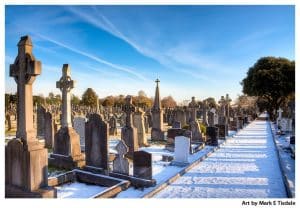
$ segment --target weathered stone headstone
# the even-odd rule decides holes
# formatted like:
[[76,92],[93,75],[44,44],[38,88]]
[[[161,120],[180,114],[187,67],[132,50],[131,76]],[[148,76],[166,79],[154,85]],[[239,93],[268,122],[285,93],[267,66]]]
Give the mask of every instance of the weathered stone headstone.
[[115,117],[116,116],[111,116],[109,120],[109,135],[113,135],[113,136],[117,135],[117,121]]
[[118,153],[115,158],[113,162],[113,172],[122,174],[129,175],[129,160],[124,156],[127,154],[128,150],[128,148],[124,142],[122,140],[117,144],[116,149]]
[[17,97],[18,101],[17,108],[17,129],[16,138],[9,141],[5,149],[5,197],[55,197],[56,193],[55,189],[48,187],[48,157],[47,150],[38,140],[36,136],[36,132],[33,127],[33,107],[32,86],[36,76],[41,73],[41,62],[36,60],[35,59],[32,53],[32,43],[29,36],[23,36],[18,44],[18,55],[15,60],[14,64],[10,64],[10,76],[14,78],[17,84]]
[[180,122],[182,127],[186,125],[186,115],[183,109],[176,109],[175,112],[175,121],[176,121]]
[[85,125],[85,146],[86,164],[87,166],[91,166],[101,168],[107,171],[108,173],[108,125],[99,114],[91,114],[88,121]]
[[191,109],[190,124],[189,122],[191,133],[192,131],[192,142],[202,142],[202,136],[199,123],[198,122],[196,118],[196,116],[198,105],[195,100],[195,97],[192,97],[192,101],[189,104],[189,108]]
[[174,121],[172,125],[172,128],[176,128],[181,129],[181,123],[178,121]]
[[45,119],[46,109],[42,106],[38,106],[37,109],[37,136],[40,137],[44,137],[45,135]]
[[81,146],[85,146],[85,128],[86,118],[84,117],[74,117],[73,121],[74,125],[74,127],[75,131],[79,134],[80,138],[80,144]]
[[148,146],[147,138],[146,135],[145,131],[144,116],[144,112],[139,108],[134,112],[133,117],[133,125],[136,127],[137,131],[138,143],[139,147]]
[[163,112],[161,106],[160,94],[159,89],[159,82],[160,82],[157,78],[156,83],[156,88],[154,102],[153,106],[151,110],[152,116],[152,120],[151,139],[154,140],[164,140],[164,132],[162,131],[163,129]]
[[123,107],[123,110],[126,114],[126,122],[124,127],[122,128],[121,133],[121,138],[125,143],[129,150],[127,154],[127,157],[131,159],[133,158],[133,152],[137,151],[138,149],[137,130],[133,125],[133,121],[132,115],[135,110],[135,106],[132,103],[132,98],[131,96],[127,96],[126,99],[126,103]]
[[134,177],[146,179],[151,180],[152,178],[152,154],[149,153],[144,151],[136,151],[138,152],[134,152],[133,159],[133,175]]
[[182,164],[184,165],[189,162],[188,159],[190,151],[190,138],[189,138],[182,136],[178,136],[176,137],[175,138],[175,149],[174,156],[175,154],[174,161],[175,163]]
[[148,117],[146,116],[144,116],[145,132],[145,133],[149,133],[149,129],[150,127],[149,126]]
[[213,107],[208,113],[208,127],[206,127],[206,144],[208,145],[217,146],[218,144],[218,128],[214,126],[214,120],[215,110]]
[[52,120],[52,114],[50,112],[46,112],[45,115],[44,123],[45,125],[45,137],[44,135],[45,141],[45,147],[50,149],[53,148],[54,140],[54,136],[57,130],[55,127],[55,122],[53,118]]
[[57,88],[59,88],[62,92],[62,108],[61,123],[61,127],[55,135],[54,142],[54,150],[52,155],[51,153],[49,162],[54,166],[62,168],[71,169],[76,167],[80,167],[84,166],[85,162],[84,157],[81,153],[80,141],[80,137],[78,133],[74,129],[72,126],[71,117],[71,96],[70,91],[74,88],[75,82],[71,79],[70,74],[70,67],[68,64],[64,64],[62,70],[62,76],[56,84]]

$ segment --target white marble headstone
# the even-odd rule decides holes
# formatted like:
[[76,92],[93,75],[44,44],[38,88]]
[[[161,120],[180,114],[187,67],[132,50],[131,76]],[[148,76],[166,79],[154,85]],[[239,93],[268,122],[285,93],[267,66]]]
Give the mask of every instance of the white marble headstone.
[[188,163],[188,158],[190,151],[190,138],[182,136],[176,136],[175,139],[175,156],[174,160],[175,162],[184,163]]

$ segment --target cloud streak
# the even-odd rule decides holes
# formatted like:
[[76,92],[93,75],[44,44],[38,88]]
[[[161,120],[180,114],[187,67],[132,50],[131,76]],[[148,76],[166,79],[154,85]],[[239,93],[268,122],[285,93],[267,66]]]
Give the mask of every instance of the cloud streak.
[[63,43],[53,39],[47,36],[37,33],[34,34],[45,40],[64,48],[69,50],[80,55],[84,56],[97,62],[108,66],[112,68],[116,69],[120,71],[125,72],[138,78],[142,80],[146,81],[149,80],[142,75],[126,67],[124,67],[120,65],[115,64],[100,58],[94,55],[80,50],[67,45]]

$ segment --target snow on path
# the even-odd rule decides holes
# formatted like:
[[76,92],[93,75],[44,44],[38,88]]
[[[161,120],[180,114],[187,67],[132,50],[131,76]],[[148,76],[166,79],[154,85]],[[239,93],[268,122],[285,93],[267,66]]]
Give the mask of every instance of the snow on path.
[[270,126],[267,121],[254,121],[232,138],[227,141],[226,144],[203,161],[154,196],[154,198],[283,198],[287,197],[279,165],[275,146],[272,137]]

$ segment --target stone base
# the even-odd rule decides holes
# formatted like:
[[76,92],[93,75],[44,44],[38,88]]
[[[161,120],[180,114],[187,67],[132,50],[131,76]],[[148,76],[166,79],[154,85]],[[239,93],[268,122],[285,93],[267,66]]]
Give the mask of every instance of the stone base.
[[81,155],[74,158],[70,156],[60,155],[61,154],[56,154],[52,153],[54,154],[50,154],[50,157],[48,161],[49,165],[52,166],[59,168],[67,169],[70,170],[76,168],[80,168],[84,166],[85,166],[85,160],[84,155],[81,154]]
[[48,157],[47,153],[47,149],[42,146],[37,139],[29,142],[25,142],[20,139],[15,138],[9,141],[5,149],[5,182],[7,187],[8,195],[13,192],[11,187],[18,187],[26,192],[36,192],[36,190],[42,189],[47,186],[48,163],[47,159]]
[[207,127],[206,130],[207,139],[206,140],[206,145],[217,146],[218,146],[218,128],[216,127]]
[[164,136],[164,132],[159,129],[152,128],[151,131],[151,140],[156,141],[163,141],[165,140]]
[[5,198],[55,198],[57,197],[57,193],[55,188],[51,187],[48,186],[48,187],[41,188],[34,191],[27,191],[15,186],[10,185],[6,185],[5,188]]

